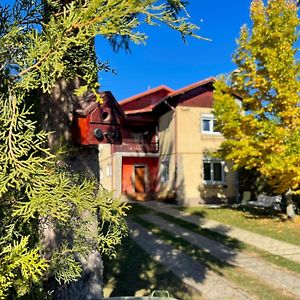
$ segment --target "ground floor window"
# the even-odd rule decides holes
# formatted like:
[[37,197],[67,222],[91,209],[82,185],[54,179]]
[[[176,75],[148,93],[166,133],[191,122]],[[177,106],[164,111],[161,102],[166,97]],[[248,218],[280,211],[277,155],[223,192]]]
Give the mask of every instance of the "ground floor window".
[[224,169],[225,163],[222,161],[214,159],[205,159],[203,162],[203,173],[204,183],[209,184],[221,184],[225,182],[225,178]]
[[160,180],[163,184],[164,183],[169,181],[169,159],[167,158],[168,159],[163,159],[161,162],[161,175]]

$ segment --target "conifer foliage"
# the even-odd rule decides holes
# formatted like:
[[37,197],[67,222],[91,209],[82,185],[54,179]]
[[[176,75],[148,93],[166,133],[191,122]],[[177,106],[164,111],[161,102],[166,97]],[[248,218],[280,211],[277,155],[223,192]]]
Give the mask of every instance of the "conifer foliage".
[[[78,75],[88,84],[77,93],[90,89],[96,93],[98,85],[95,81],[95,72],[105,66],[101,62],[91,61],[80,62],[72,59],[73,65],[69,62],[68,55],[76,47],[91,45],[96,35],[101,35],[110,40],[119,37],[138,43],[143,43],[147,37],[137,30],[142,21],[151,25],[163,23],[180,32],[182,36],[195,36],[194,31],[196,27],[177,15],[178,9],[184,8],[179,0],[173,0],[166,4],[152,0],[78,0],[70,1],[62,6],[63,1],[49,0],[16,0],[13,6],[0,6],[0,300],[9,297],[18,298],[31,292],[38,282],[54,276],[59,283],[67,283],[80,277],[81,267],[73,254],[78,253],[83,256],[94,249],[108,255],[114,255],[115,247],[126,233],[126,225],[124,219],[128,206],[113,198],[113,193],[99,188],[95,182],[80,175],[73,174],[57,166],[55,157],[46,147],[47,133],[38,130],[38,125],[32,117],[35,108],[27,104],[27,100],[33,90],[40,90],[44,93],[50,92],[58,78],[71,79]],[[49,228],[49,224],[59,230],[60,240],[54,249],[48,249],[46,245],[41,244],[43,233],[43,224]],[[87,220],[90,214],[98,216],[99,227],[92,231],[88,221],[84,222],[82,216],[86,214]]]
[[[214,108],[220,130],[226,138],[222,145],[221,153],[224,158],[233,161],[235,169],[243,167],[249,170],[256,170],[268,183],[276,193],[288,193],[300,194],[300,101],[299,62],[297,58],[297,49],[294,44],[298,41],[299,33],[298,29],[299,23],[297,1],[289,0],[269,0],[266,6],[262,0],[253,0],[251,7],[252,28],[242,27],[237,49],[234,55],[234,61],[238,67],[232,75],[230,85],[224,80],[219,80],[216,84]],[[241,105],[236,101],[238,97],[242,97]]]

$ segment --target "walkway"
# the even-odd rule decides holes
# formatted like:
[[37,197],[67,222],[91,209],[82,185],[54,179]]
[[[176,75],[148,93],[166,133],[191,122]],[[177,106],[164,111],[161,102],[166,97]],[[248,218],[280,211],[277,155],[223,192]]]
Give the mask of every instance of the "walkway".
[[169,222],[155,215],[150,214],[142,216],[145,220],[152,223],[176,236],[181,238],[187,241],[191,244],[202,249],[220,261],[242,268],[252,273],[266,282],[273,285],[278,289],[282,289],[282,291],[288,291],[296,296],[300,298],[300,278],[294,274],[285,271],[272,265],[257,257],[251,256],[228,247],[219,242],[212,240]]
[[161,240],[150,233],[145,229],[139,225],[129,220],[129,227],[131,231],[130,237],[136,242],[148,253],[152,256],[154,260],[164,265],[169,269],[186,284],[197,290],[203,295],[205,299],[213,300],[226,299],[236,299],[240,300],[255,299],[245,292],[240,290],[230,282],[210,270],[203,264],[192,259],[182,252],[177,250],[166,244]]
[[168,204],[161,203],[153,201],[147,202],[140,202],[139,204],[159,212],[162,212],[169,215],[174,217],[194,224],[218,233],[225,235],[243,242],[261,249],[275,255],[281,256],[287,259],[295,262],[300,263],[300,247],[295,245],[280,241],[245,230],[231,226],[215,221],[210,220],[206,220],[198,216],[189,214],[184,212],[177,209],[173,206]]

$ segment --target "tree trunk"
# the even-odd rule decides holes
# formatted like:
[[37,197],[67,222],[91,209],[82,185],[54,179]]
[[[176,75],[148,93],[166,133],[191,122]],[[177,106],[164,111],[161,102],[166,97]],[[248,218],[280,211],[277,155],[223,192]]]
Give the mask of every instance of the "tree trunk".
[[[67,144],[71,145],[72,151],[68,152],[61,163],[73,172],[82,172],[88,177],[99,180],[99,171],[98,146],[87,146],[83,147],[72,144],[71,128],[73,117],[73,112],[78,106],[80,99],[74,96],[74,90],[79,87],[80,81],[77,79],[69,83],[62,79],[59,79],[51,94],[45,94],[41,95],[41,114],[42,118],[41,123],[44,130],[51,133],[48,140],[49,147],[55,152],[56,149]],[[53,299],[62,300],[69,300],[101,299],[103,295],[103,264],[101,256],[98,251],[93,251],[85,258],[75,253],[76,258],[82,265],[83,272],[81,278],[77,281],[67,285],[60,286],[52,280],[47,284],[49,289],[53,291],[52,295]],[[59,245],[59,234],[51,224],[47,226],[43,226],[43,243],[46,253],[50,251]],[[92,231],[89,233],[92,239],[97,230],[97,221],[96,216],[91,223]]]

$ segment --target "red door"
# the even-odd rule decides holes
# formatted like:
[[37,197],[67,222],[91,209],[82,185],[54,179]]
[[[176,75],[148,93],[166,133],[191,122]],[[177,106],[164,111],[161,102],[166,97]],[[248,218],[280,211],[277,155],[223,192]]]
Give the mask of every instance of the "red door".
[[138,193],[145,193],[145,166],[135,166],[134,171],[135,169],[135,192]]

